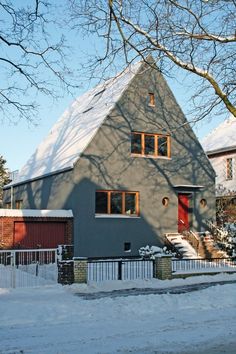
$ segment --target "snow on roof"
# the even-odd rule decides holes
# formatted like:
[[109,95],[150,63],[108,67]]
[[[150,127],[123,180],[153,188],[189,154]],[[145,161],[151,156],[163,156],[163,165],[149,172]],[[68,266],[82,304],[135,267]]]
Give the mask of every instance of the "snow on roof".
[[236,148],[236,119],[234,116],[230,116],[230,118],[223,122],[203,139],[201,143],[203,147],[206,152],[211,152],[224,151],[229,149]]
[[42,210],[24,209],[0,209],[0,217],[51,217],[68,218],[72,218],[73,214],[72,210]]
[[48,135],[37,148],[35,152],[20,171],[18,177],[12,184],[17,184],[21,182],[66,169],[72,168],[74,164],[92,139],[108,114],[114,106],[134,76],[138,71],[142,62],[139,62],[126,68],[123,72],[99,85],[84,94],[75,100],[71,105],[62,115],[53,127]]

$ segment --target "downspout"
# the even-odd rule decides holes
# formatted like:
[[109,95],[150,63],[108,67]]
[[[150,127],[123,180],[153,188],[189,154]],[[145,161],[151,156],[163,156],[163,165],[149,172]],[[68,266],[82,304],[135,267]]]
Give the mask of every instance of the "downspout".
[[11,186],[11,209],[13,209],[13,195],[14,191],[13,186]]

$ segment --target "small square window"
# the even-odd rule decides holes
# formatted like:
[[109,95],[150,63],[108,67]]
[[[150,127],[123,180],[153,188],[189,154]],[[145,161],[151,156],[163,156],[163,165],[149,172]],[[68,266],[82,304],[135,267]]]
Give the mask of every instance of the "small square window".
[[155,107],[155,98],[154,93],[151,93],[150,91],[149,96],[149,106]]
[[125,242],[124,245],[124,251],[127,252],[131,252],[131,243],[129,242]]
[[7,209],[11,209],[11,202],[7,202],[6,204],[5,202],[4,208]]

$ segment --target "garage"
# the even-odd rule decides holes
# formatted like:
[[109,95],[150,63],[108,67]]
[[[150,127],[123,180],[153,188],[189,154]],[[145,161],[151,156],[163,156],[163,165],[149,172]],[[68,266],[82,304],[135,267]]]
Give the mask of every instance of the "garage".
[[13,244],[14,248],[28,249],[37,248],[55,248],[59,245],[66,243],[66,222],[14,222],[14,239]]
[[67,245],[73,243],[73,215],[71,210],[30,210],[4,209],[0,209],[0,249],[28,249],[57,248],[58,245]]

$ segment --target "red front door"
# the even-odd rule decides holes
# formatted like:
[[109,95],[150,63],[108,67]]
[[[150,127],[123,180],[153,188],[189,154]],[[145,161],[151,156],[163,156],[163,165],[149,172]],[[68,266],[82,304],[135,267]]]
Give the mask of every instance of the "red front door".
[[190,202],[189,204],[190,198],[190,194],[178,194],[178,232],[182,232],[185,230],[189,230],[189,210]]

